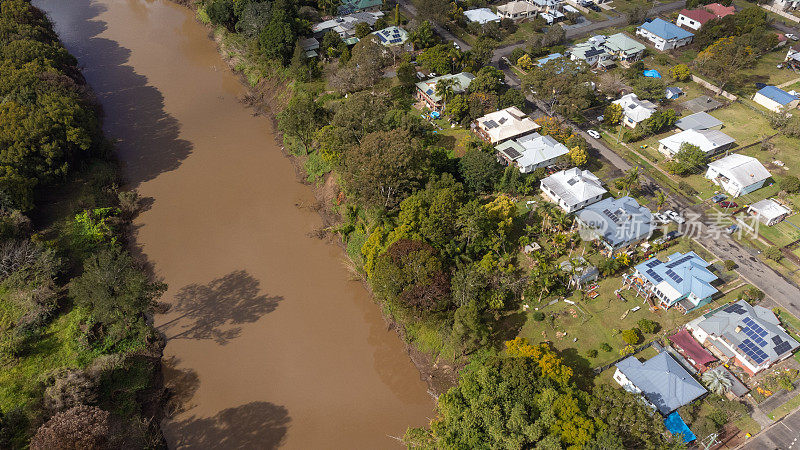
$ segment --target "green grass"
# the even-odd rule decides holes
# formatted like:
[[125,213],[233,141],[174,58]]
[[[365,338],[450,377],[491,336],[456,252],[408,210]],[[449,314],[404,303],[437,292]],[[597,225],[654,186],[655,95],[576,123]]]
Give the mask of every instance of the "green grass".
[[768,415],[769,419],[776,420],[782,418],[793,411],[800,406],[800,393],[799,393],[782,405],[776,408],[770,413]]
[[750,415],[746,415],[733,422],[733,425],[743,432],[748,433],[752,436],[756,434],[761,431],[761,427]]
[[33,403],[41,400],[41,384],[47,377],[55,371],[66,368],[83,368],[94,355],[84,350],[80,349],[76,338],[78,334],[77,327],[83,316],[79,309],[75,308],[65,314],[62,314],[46,327],[41,337],[34,339],[27,355],[16,360],[4,361],[0,370],[0,410],[7,411],[14,408],[27,409],[33,407]]

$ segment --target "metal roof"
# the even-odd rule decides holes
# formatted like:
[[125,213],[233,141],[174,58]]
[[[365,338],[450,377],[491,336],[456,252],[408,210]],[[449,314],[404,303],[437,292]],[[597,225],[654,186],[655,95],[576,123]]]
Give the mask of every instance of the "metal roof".
[[643,23],[639,28],[643,29],[666,40],[678,40],[694,36],[694,34],[687,31],[670,22],[668,22],[660,18],[656,18],[648,22]]
[[642,363],[636,357],[630,356],[615,365],[642,393],[658,409],[661,414],[666,415],[702,396],[707,393],[706,389],[670,355],[666,352],[661,352],[656,356]]
[[698,112],[682,118],[675,122],[675,126],[683,130],[693,129],[702,130],[711,129],[723,125],[723,122],[705,112]]
[[760,94],[782,105],[786,105],[794,101],[798,100],[798,97],[787,92],[775,86],[765,86],[756,93]]

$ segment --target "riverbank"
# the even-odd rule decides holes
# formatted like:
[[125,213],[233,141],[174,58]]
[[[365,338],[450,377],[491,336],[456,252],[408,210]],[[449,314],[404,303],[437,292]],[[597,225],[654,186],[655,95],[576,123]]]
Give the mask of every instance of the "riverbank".
[[[226,44],[226,39],[231,37],[229,32],[202,21],[198,18],[198,22],[204,25],[209,31],[208,38],[214,42],[220,54],[230,70],[235,73],[249,93],[240,100],[258,115],[264,117],[272,123],[275,143],[281,148],[283,154],[293,165],[297,182],[312,187],[315,199],[315,205],[296,205],[314,210],[323,221],[323,225],[313,235],[318,238],[334,244],[346,251],[346,243],[333,231],[344,223],[343,217],[326,205],[333,205],[341,192],[336,180],[336,172],[329,172],[320,180],[309,182],[305,164],[308,157],[294,154],[287,150],[283,135],[278,128],[277,117],[286,106],[291,97],[293,81],[284,73],[275,71],[259,78],[256,84],[244,67],[257,65],[248,61],[248,55],[240,50]],[[460,367],[449,361],[442,361],[420,350],[410,343],[402,326],[394,319],[386,314],[381,314],[388,328],[397,333],[405,344],[405,350],[408,356],[420,373],[420,379],[428,385],[429,393],[437,397],[457,384]],[[352,268],[349,272],[359,280],[369,292],[376,304],[379,304],[372,294],[370,285],[364,274]],[[179,0],[170,0],[187,8],[197,14],[196,3]],[[356,267],[354,262],[348,257],[349,267]]]

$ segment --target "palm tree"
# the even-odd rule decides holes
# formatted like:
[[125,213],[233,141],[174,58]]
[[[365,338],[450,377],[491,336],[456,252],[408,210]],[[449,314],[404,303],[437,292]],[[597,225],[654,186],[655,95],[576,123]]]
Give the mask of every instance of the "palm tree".
[[722,395],[731,388],[732,382],[721,370],[707,370],[702,376],[703,383],[714,393],[718,395]]
[[640,174],[638,166],[628,171],[624,177],[622,178],[623,182],[622,183],[625,188],[626,195],[628,195],[632,186],[639,181]]
[[456,79],[452,77],[447,78],[443,78],[437,81],[435,89],[436,95],[442,98],[443,102],[443,106],[446,110],[446,106],[448,98],[455,93],[455,89],[460,88],[460,82]]

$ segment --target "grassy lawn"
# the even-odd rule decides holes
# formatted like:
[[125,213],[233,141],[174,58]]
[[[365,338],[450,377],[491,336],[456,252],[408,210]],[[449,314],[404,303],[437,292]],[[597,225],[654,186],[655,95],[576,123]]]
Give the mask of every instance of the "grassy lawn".
[[[612,362],[620,357],[619,351],[627,345],[619,334],[613,331],[634,328],[638,320],[646,318],[659,322],[661,329],[657,335],[644,335],[646,342],[675,329],[712,308],[734,300],[742,289],[737,289],[706,306],[685,315],[675,308],[665,311],[650,312],[643,299],[635,296],[634,290],[622,290],[621,293],[625,301],[617,299],[613,291],[622,287],[622,277],[616,276],[600,280],[597,291],[600,295],[594,299],[584,298],[582,292],[575,293],[566,299],[576,303],[572,305],[561,300],[551,305],[552,299],[544,299],[540,304],[530,303],[531,309],[538,307],[546,316],[544,321],[533,320],[532,310],[528,315],[527,319],[520,332],[520,336],[527,338],[531,342],[551,341],[554,347],[562,351],[575,353],[588,360],[594,368]],[[691,250],[710,261],[714,258],[704,249],[690,240],[681,240],[675,245],[661,252],[658,256],[664,260],[669,255],[677,251],[684,252]],[[646,358],[655,356],[654,351],[645,350],[636,356]],[[598,350],[597,358],[589,358],[586,353],[592,349]],[[602,351],[600,345],[607,342],[612,348],[609,352]],[[637,305],[641,308],[635,312],[629,311]],[[722,285],[719,290],[724,290],[728,286]]]
[[516,43],[520,41],[526,41],[537,34],[537,32],[534,28],[532,22],[524,22],[518,24],[517,30],[513,33],[507,36],[501,41],[500,45],[507,45]]
[[466,146],[469,141],[477,139],[469,130],[460,125],[456,125],[455,127],[451,127],[450,123],[443,118],[430,121],[435,125],[435,132],[439,137],[438,145],[445,147],[453,156],[463,156],[466,150]]
[[800,393],[799,393],[782,405],[776,408],[770,413],[768,415],[769,419],[777,420],[785,416],[800,406]]
[[736,427],[743,432],[748,433],[752,436],[756,434],[761,431],[761,427],[750,415],[745,415],[745,416],[733,422]]

